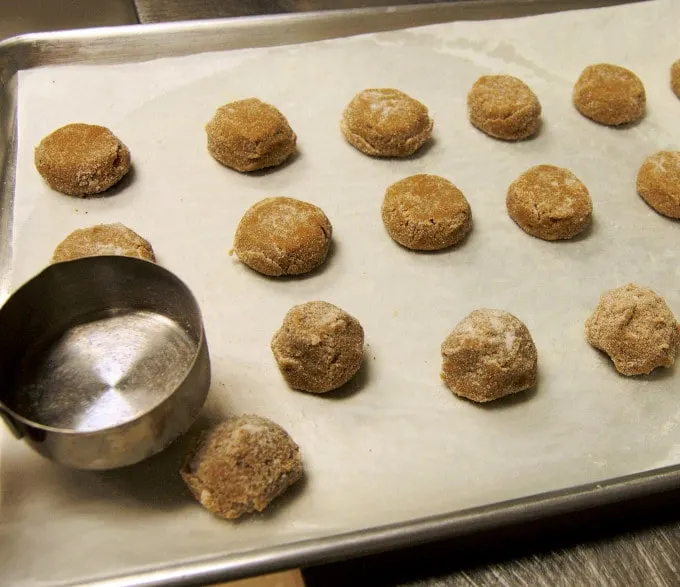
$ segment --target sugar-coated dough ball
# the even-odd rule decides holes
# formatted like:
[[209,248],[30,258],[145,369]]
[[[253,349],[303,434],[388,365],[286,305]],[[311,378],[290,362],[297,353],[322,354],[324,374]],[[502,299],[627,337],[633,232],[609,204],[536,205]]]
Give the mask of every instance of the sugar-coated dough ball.
[[630,283],[622,287],[606,291],[602,295],[594,312],[586,321],[586,338],[590,344],[608,354],[618,372],[628,376],[646,374],[659,367],[671,367],[674,363],[680,347],[680,333],[678,323],[664,299],[649,288]]
[[445,178],[436,175],[418,174],[401,180],[388,187],[382,205],[382,219],[389,235],[398,243],[410,249],[427,251],[447,248],[461,241],[470,230],[472,225],[470,205],[461,191]]
[[583,231],[590,223],[592,211],[592,202],[587,188],[570,170],[550,165],[540,165],[531,168],[519,176],[509,187],[506,199],[506,204],[509,215],[524,231],[533,236],[546,240],[570,239]]
[[341,130],[346,140],[353,146],[367,155],[383,157],[407,157],[414,153],[430,139],[434,122],[430,117],[427,109],[423,104],[397,89],[369,89],[359,92],[350,102],[345,109],[341,121]]
[[661,151],[647,158],[639,169],[637,177],[637,190],[640,196],[655,210],[661,214],[673,218],[680,218],[680,151]]
[[332,304],[322,301],[315,301],[295,306],[288,311],[281,327],[273,337],[271,347],[280,370],[287,382],[293,389],[315,393],[324,393],[340,387],[352,378],[361,366],[364,354],[364,331],[358,320]]
[[644,85],[637,75],[629,70],[619,66],[608,64],[595,64],[585,68],[578,79],[573,90],[573,102],[577,110],[586,117],[600,124],[614,126],[634,122],[644,117],[646,102],[646,95]]
[[234,251],[240,260],[254,270],[269,276],[297,275],[306,273],[321,265],[326,259],[330,246],[332,235],[332,227],[327,217],[321,209],[309,203],[285,197],[263,199],[246,211],[237,228],[234,241]]
[[208,152],[220,163],[241,172],[248,172],[279,165],[288,159],[295,150],[297,138],[283,114],[277,108],[254,97],[229,103],[219,108],[206,126]]
[[469,120],[473,126],[492,137],[505,140],[519,140],[528,138],[536,134],[541,125],[541,105],[536,95],[524,82],[515,77],[507,75],[486,75],[479,78],[472,87],[467,98]]
[[37,170],[53,190],[72,196],[83,197],[104,192],[120,181],[130,170],[130,153],[126,146],[108,129],[101,126],[79,123],[75,123],[59,128],[43,139],[35,149],[34,158]]
[[302,477],[303,468],[298,446],[282,427],[267,419],[253,414],[230,418],[210,431],[199,443],[188,457],[181,471],[181,476],[195,498],[209,511],[217,516],[228,519],[234,519],[251,512],[260,512]]
[[671,87],[674,93],[680,98],[680,59],[672,63],[671,70]]
[[137,233],[120,223],[113,224],[103,224],[76,230],[69,234],[55,249],[51,262],[54,263],[72,260],[85,257],[109,255],[116,255],[133,257],[150,261],[155,261],[155,256],[151,244]]
[[443,361],[441,377],[446,384],[455,394],[477,402],[487,402],[531,388],[537,383],[537,350],[527,327],[515,316],[505,311],[492,309],[480,309],[472,312],[460,322],[456,326],[440,347]]

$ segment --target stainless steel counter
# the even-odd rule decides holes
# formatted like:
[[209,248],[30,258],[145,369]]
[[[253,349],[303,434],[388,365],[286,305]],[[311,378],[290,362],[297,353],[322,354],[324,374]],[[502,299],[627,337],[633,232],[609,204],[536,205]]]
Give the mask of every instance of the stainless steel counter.
[[[308,587],[328,587],[360,584],[420,587],[509,585],[546,586],[600,585],[623,586],[635,585],[670,586],[680,584],[680,490],[659,496],[618,504],[579,514],[549,519],[459,539],[308,569],[304,572]],[[375,5],[406,4],[407,0],[133,0],[100,0],[94,5],[86,0],[3,0],[0,4],[0,38],[23,32],[108,25],[250,15]],[[429,0],[410,0],[410,3],[429,3]],[[545,4],[542,0],[536,0],[536,5]]]

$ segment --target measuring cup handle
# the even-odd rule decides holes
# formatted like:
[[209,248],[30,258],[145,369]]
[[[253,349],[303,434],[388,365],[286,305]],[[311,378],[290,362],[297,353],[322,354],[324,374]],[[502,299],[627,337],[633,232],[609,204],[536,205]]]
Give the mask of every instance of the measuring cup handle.
[[17,422],[14,419],[10,414],[5,411],[4,407],[0,403],[0,418],[2,418],[12,433],[17,439],[21,439],[24,435],[23,427]]

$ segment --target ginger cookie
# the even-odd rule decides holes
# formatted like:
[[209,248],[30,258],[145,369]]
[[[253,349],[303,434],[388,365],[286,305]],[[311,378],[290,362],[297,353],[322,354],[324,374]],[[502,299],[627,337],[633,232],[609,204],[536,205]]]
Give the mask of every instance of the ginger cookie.
[[51,262],[54,263],[72,260],[85,257],[112,255],[128,256],[155,262],[155,256],[151,244],[145,239],[121,223],[114,224],[103,224],[76,230],[69,234],[55,249]]
[[233,250],[241,261],[256,271],[269,276],[296,275],[303,274],[313,270],[324,262],[329,251],[332,235],[332,226],[323,211],[312,204],[291,198],[277,197],[262,200],[248,209],[240,221],[236,231]]
[[297,138],[283,114],[273,106],[254,98],[229,103],[217,109],[216,113],[206,126],[208,152],[221,164],[241,172],[248,172],[279,165],[288,159],[295,150]]
[[190,491],[203,507],[215,515],[227,519],[235,519],[245,514],[264,511],[275,498],[282,494],[302,477],[303,467],[298,446],[283,428],[268,419],[252,414],[228,419],[208,432],[190,454],[180,472],[183,479]]
[[289,385],[294,389],[314,393],[324,393],[340,387],[352,378],[361,366],[364,354],[364,331],[358,320],[332,304],[322,301],[315,301],[295,306],[288,311],[281,326],[272,339],[271,347],[280,370]]
[[414,250],[430,251],[449,247],[461,241],[470,230],[472,225],[470,205],[461,191],[445,178],[436,175],[418,174],[401,180],[388,187],[382,205],[382,219],[390,237],[401,245]]
[[361,152],[371,156],[386,157],[406,157],[412,155],[430,139],[434,122],[430,117],[427,109],[423,104],[397,89],[367,89],[357,94],[350,102],[344,110],[341,122],[341,130],[346,140]]
[[592,212],[592,203],[588,190],[584,185],[570,170],[550,165],[540,165],[531,168],[519,176],[509,187],[506,199],[506,204],[509,215],[523,230],[532,236],[546,240],[570,239],[583,231],[590,223]]
[[657,212],[666,216],[676,219],[680,218],[680,151],[661,151],[647,158],[639,169],[636,182],[639,195]]
[[440,347],[443,361],[441,377],[453,393],[476,402],[487,402],[531,388],[537,383],[537,350],[527,327],[515,316],[505,311],[492,309],[480,309],[472,312],[460,322],[456,326]]
[[78,123],[73,123],[60,128],[44,138],[35,149],[34,158],[36,169],[52,189],[71,196],[83,197],[104,192],[120,181],[130,170],[130,153],[126,146],[108,129],[101,126]]
[[541,105],[536,95],[524,82],[515,77],[507,75],[487,75],[479,78],[472,87],[467,98],[469,120],[471,124],[489,136],[500,139],[512,141],[526,139],[536,134],[541,125]]
[[675,362],[680,346],[680,328],[673,314],[663,298],[650,289],[630,283],[622,287],[606,291],[602,295],[596,308],[585,324],[586,338],[591,345],[605,352],[612,360],[617,371],[627,376],[647,374],[659,367],[671,367]]
[[573,104],[581,114],[594,121],[604,125],[615,126],[634,122],[644,117],[646,102],[646,95],[644,85],[637,75],[629,70],[619,66],[604,63],[587,66],[582,72],[573,89]]

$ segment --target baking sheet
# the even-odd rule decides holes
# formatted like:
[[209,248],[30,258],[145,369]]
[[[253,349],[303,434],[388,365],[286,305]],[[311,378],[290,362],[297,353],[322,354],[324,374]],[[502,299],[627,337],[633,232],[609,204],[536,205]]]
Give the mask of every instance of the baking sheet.
[[[487,504],[677,463],[680,434],[676,375],[673,370],[631,380],[617,375],[606,358],[587,346],[582,326],[602,290],[633,281],[656,288],[679,316],[677,223],[655,214],[635,193],[635,172],[646,155],[664,148],[679,148],[680,103],[668,88],[668,68],[678,56],[675,36],[680,6],[669,0],[508,21],[449,24],[297,46],[200,55],[117,66],[63,66],[22,71],[19,80],[18,156],[14,217],[14,288],[45,266],[55,245],[71,230],[101,222],[123,222],[151,240],[161,264],[177,273],[192,288],[203,310],[213,365],[213,385],[201,424],[225,414],[255,412],[280,422],[301,446],[307,473],[305,481],[264,515],[229,524],[212,517],[195,504],[175,474],[190,436],[154,459],[122,471],[95,473],[66,471],[37,456],[3,429],[0,447],[0,578],[3,584],[21,585],[69,582],[320,537]],[[501,307],[519,316],[529,327],[539,350],[540,381],[536,390],[484,407],[454,398],[439,380],[439,344],[458,321],[476,307]],[[289,306],[313,299],[329,300],[358,317],[366,330],[367,362],[353,382],[333,396],[316,397],[287,390],[267,346]],[[227,255],[239,216],[254,202],[274,194],[302,198],[323,207],[334,227],[334,249],[325,268],[305,278],[274,280],[257,275]],[[73,120],[108,125],[131,149],[135,172],[109,196],[82,201],[49,191],[32,166],[33,147],[50,131]],[[409,174],[440,173],[461,188],[472,205],[474,228],[468,239],[454,250],[420,255],[400,248],[385,235],[379,212],[385,186]],[[218,105],[253,95],[278,106],[299,136],[299,155],[282,169],[245,176],[221,167],[206,153],[203,127]],[[337,127],[341,110],[356,92],[367,87],[397,87],[427,104],[435,121],[434,142],[412,159],[397,161],[366,158],[344,142]],[[587,235],[571,242],[549,243],[528,237],[505,214],[506,186],[528,167],[543,162],[569,167],[588,185],[594,202],[594,225]],[[479,75],[504,72],[523,78],[541,98],[545,125],[536,140],[513,144],[494,141],[470,127],[465,114],[465,93]],[[623,130],[604,128],[582,118],[570,105],[571,86],[585,64],[602,61],[617,63],[638,72],[647,87],[648,113],[642,124]]]

